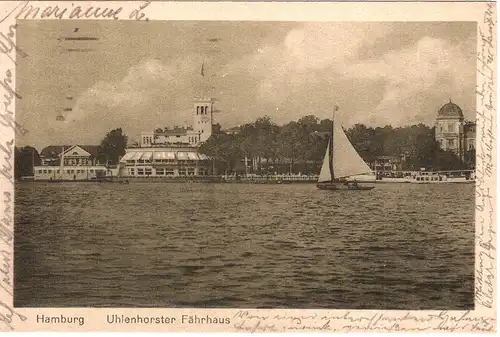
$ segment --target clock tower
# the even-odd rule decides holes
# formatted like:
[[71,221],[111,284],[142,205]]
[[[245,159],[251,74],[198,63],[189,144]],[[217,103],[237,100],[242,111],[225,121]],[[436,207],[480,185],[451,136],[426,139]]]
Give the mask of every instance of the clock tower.
[[211,136],[212,132],[212,128],[213,118],[212,119],[213,111],[213,105],[214,101],[210,98],[198,98],[194,100],[194,117],[193,128],[196,133],[198,138],[198,142],[203,142],[207,140]]

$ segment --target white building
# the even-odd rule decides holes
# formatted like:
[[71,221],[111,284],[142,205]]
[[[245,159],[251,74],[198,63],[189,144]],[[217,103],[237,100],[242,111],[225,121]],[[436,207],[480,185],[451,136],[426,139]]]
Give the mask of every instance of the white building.
[[140,147],[162,146],[179,145],[185,145],[197,147],[202,142],[206,141],[212,135],[213,113],[213,106],[214,102],[211,98],[205,99],[197,98],[194,100],[193,111],[193,125],[189,126],[179,127],[177,126],[171,129],[159,130],[141,133]]
[[211,164],[208,157],[198,153],[198,147],[212,135],[213,113],[214,100],[210,98],[206,99],[195,98],[193,104],[193,126],[178,127],[146,133],[142,133],[139,147],[130,147],[126,149],[126,154],[120,159],[119,172],[120,177],[167,177],[190,176],[203,176],[209,174]]
[[114,175],[112,171],[103,166],[79,166],[81,167],[73,166],[38,166],[34,168],[34,180],[41,181],[83,181],[94,180],[99,177],[112,176]]
[[209,173],[210,164],[208,156],[198,153],[196,148],[182,146],[165,148],[157,147],[143,148],[143,147],[127,149],[127,153],[121,158],[119,172],[120,177],[167,177],[190,176],[203,176]]
[[453,151],[456,154],[463,160],[466,152],[475,149],[475,143],[476,125],[473,123],[464,123],[464,116],[461,108],[450,100],[450,102],[444,105],[439,109],[435,127],[435,138],[441,149]]
[[41,152],[42,166],[34,166],[34,179],[40,181],[83,181],[94,180],[100,177],[116,175],[118,170],[109,170],[103,165],[98,165],[98,160],[99,146],[88,145],[52,146],[45,147]]

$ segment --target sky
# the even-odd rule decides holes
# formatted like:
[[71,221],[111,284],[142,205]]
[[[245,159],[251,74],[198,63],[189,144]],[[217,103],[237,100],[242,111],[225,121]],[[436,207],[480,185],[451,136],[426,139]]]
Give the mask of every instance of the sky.
[[[27,20],[19,22],[17,44],[29,56],[18,60],[16,71],[16,90],[24,97],[16,102],[16,118],[29,132],[15,140],[18,146],[33,145],[39,149],[49,145],[66,144],[97,145],[111,129],[121,127],[131,141],[138,140],[141,132],[151,131],[159,127],[192,124],[192,97],[206,94],[215,98],[217,112],[214,122],[228,128],[252,121],[267,114],[275,123],[282,124],[312,114],[322,119],[331,117],[334,105],[340,106],[338,120],[347,127],[359,122],[373,127],[386,125],[401,126],[421,123],[433,125],[439,108],[451,100],[462,108],[466,119],[473,120],[475,115],[476,51],[476,25],[470,22],[373,23],[365,22],[261,22],[157,21],[143,22],[121,21],[43,21]],[[64,37],[97,37],[95,41],[67,41]],[[62,113],[66,120],[58,121],[56,117]],[[76,52],[67,49],[87,49]]]

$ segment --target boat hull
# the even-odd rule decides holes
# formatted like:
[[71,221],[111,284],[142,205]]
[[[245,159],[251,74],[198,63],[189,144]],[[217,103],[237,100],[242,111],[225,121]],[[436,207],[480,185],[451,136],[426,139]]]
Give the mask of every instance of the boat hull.
[[317,183],[317,188],[321,190],[335,190],[339,191],[344,190],[348,191],[363,190],[372,190],[375,186],[372,184],[361,183],[355,184],[349,184],[338,182],[340,183]]
[[441,178],[437,177],[422,177],[418,177],[396,178],[386,178],[384,177],[376,182],[379,184],[382,183],[401,183],[424,184],[472,184],[476,182],[471,179],[467,179],[463,177],[453,178],[449,178],[445,177]]

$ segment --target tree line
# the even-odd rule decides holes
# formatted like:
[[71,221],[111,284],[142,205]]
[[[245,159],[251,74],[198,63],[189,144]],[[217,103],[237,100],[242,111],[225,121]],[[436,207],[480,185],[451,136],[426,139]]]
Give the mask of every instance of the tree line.
[[[217,174],[240,172],[246,172],[244,158],[253,163],[250,170],[256,174],[299,172],[307,174],[319,172],[332,129],[332,119],[320,119],[313,115],[309,115],[283,125],[277,125],[267,116],[257,118],[254,122],[241,125],[238,133],[230,133],[223,131],[221,125],[215,123],[212,136],[200,146],[199,151],[212,159],[213,166]],[[377,158],[384,156],[395,157],[401,160],[400,166],[401,170],[419,170],[423,168],[430,170],[452,170],[471,169],[475,167],[475,150],[466,151],[464,161],[451,151],[445,151],[440,148],[434,137],[434,128],[423,124],[400,127],[385,126],[372,128],[362,124],[356,124],[350,128],[344,130],[348,138],[362,158],[372,167]],[[117,165],[120,157],[125,155],[128,138],[120,128],[109,131],[100,143],[98,159],[109,165]],[[33,175],[33,166],[41,165],[40,154],[33,146],[15,148],[15,178]]]
[[[284,173],[288,172],[297,173],[319,173],[321,165],[332,130],[332,120],[328,119],[321,120],[315,116],[309,115],[281,126],[277,125],[267,116],[259,118],[254,122],[241,125],[238,133],[227,133],[221,130],[220,126],[215,127],[213,135],[206,142],[202,144],[199,151],[213,159],[216,170],[220,173],[228,173],[241,171],[246,169],[242,163],[242,158],[257,158],[256,173]],[[344,131],[356,150],[367,163],[372,166],[379,157],[386,156],[399,158],[401,170],[419,170],[423,168],[430,170],[458,170],[471,168],[475,167],[475,150],[467,151],[463,162],[454,152],[442,150],[434,138],[434,128],[421,124],[395,128],[389,125],[382,127],[368,127],[362,124],[357,124]]]

